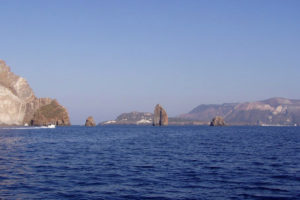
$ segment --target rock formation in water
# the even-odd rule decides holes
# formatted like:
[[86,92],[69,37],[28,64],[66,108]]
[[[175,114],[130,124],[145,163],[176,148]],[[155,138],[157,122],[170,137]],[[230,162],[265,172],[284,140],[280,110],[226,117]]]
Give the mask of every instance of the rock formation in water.
[[210,126],[225,126],[226,125],[224,120],[223,117],[219,116],[217,116],[213,118],[210,124]]
[[87,127],[96,126],[96,124],[92,116],[90,116],[86,119],[85,126]]
[[157,104],[154,110],[153,125],[154,126],[164,126],[168,125],[168,117],[166,112],[162,107],[161,105]]
[[69,116],[67,110],[63,107],[55,100],[48,98],[37,98],[34,94],[31,88],[25,79],[14,74],[6,64],[3,60],[0,60],[0,125],[22,125],[26,124],[37,125],[45,125],[49,124],[64,125],[70,125]]
[[[60,105],[56,100],[51,100],[50,98],[50,103],[43,106],[40,106],[35,112],[30,124],[34,126],[52,124],[54,124],[59,126],[70,125],[68,113],[65,108]],[[47,99],[41,99],[41,101],[46,100],[47,102]]]

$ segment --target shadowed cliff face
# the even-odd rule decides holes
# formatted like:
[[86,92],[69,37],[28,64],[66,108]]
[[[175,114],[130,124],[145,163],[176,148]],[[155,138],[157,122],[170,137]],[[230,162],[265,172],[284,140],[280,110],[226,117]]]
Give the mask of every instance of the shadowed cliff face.
[[155,108],[154,113],[153,125],[156,126],[163,126],[168,125],[168,117],[166,112],[158,103]]
[[[34,94],[31,88],[25,79],[16,75],[10,71],[10,69],[3,60],[0,60],[0,125],[22,125],[26,123],[34,125],[54,124],[61,125],[70,125],[69,117],[66,109],[60,105],[57,101],[49,98],[37,98]],[[47,115],[44,111],[46,105],[48,110],[51,115]]]

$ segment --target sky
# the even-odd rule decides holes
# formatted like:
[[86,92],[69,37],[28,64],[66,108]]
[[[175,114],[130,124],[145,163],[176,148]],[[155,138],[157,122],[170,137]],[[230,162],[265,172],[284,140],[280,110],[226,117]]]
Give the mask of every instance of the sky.
[[121,113],[135,111],[153,112],[154,107],[158,102],[165,108],[171,117],[188,112],[200,104],[255,101],[275,97],[282,97],[300,99],[300,0],[234,0],[197,0],[173,1],[163,0],[136,1],[130,0],[94,0],[64,0],[32,1],[0,0],[0,59],[4,59],[14,73],[25,78],[33,89],[37,97],[51,97],[57,99],[69,112],[72,124],[83,124],[88,116],[93,115],[96,122],[114,119]]

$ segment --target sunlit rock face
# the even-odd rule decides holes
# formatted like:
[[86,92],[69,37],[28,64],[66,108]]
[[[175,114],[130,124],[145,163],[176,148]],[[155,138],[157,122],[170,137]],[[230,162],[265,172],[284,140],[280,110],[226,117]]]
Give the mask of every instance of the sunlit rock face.
[[[58,124],[59,121],[65,121],[59,125],[70,125],[69,116],[66,109],[59,105],[57,101],[49,98],[38,98],[34,95],[33,91],[25,79],[14,74],[6,64],[3,60],[0,60],[0,125],[22,125],[26,123],[29,124],[39,125],[48,124]],[[63,110],[64,115],[63,118],[61,112],[57,112],[53,110],[48,110],[52,114],[50,118],[44,116],[43,124],[38,123],[37,113],[36,112],[44,106],[51,104],[54,100],[57,104],[55,105]],[[56,119],[56,121],[53,120]]]
[[157,104],[154,110],[153,125],[154,126],[164,126],[168,125],[168,116],[166,112],[162,107],[161,105]]
[[93,117],[91,116],[90,116],[86,119],[85,126],[89,127],[96,126],[96,124]]
[[226,125],[224,120],[223,117],[219,116],[217,116],[213,118],[210,124],[210,126],[225,126]]
[[70,125],[69,115],[68,114],[67,110],[56,101],[48,98],[41,98],[39,103],[39,108],[35,111],[33,116],[30,122],[31,125],[36,126],[54,124],[58,126],[63,126]]

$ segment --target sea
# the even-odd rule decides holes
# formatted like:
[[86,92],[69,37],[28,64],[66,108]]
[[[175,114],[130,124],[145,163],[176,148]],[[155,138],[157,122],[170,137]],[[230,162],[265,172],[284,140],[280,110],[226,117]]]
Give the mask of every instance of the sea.
[[194,199],[207,200],[240,199],[269,199],[273,200],[286,199],[300,199],[300,127],[246,127],[170,126],[163,127],[141,126],[101,126],[93,127],[71,126],[48,129],[35,127],[21,128],[0,128],[0,199],[110,199],[114,200],[135,199],[178,200]]

